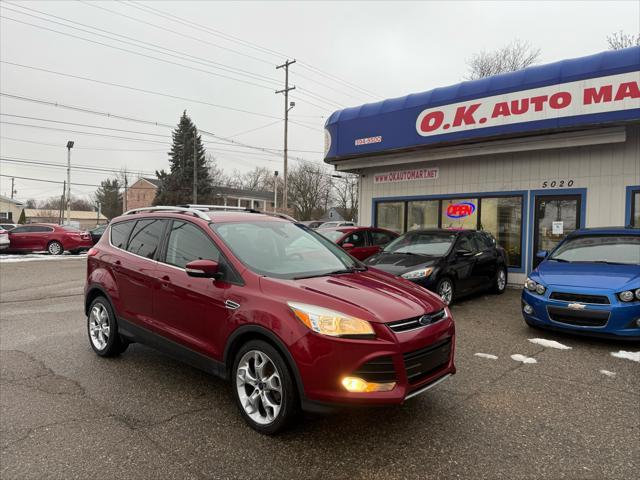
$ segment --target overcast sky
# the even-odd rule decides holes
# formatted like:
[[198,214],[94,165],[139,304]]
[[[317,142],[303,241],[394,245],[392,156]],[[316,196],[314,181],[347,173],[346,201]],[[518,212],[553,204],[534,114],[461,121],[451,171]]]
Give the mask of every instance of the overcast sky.
[[[274,66],[294,57],[290,80],[298,88],[293,93],[289,145],[296,157],[322,162],[324,120],[333,110],[456,83],[464,78],[467,60],[474,52],[499,48],[517,37],[541,49],[541,64],[606,50],[606,35],[619,30],[634,33],[640,32],[640,2],[636,1],[526,2],[167,2],[1,1],[1,61],[191,99],[182,100],[1,63],[0,92],[7,94],[174,125],[185,108],[199,128],[253,146],[282,150],[283,97],[273,92],[284,84],[284,74]],[[3,159],[0,163],[0,174],[63,181],[67,171],[52,164],[66,163],[66,141],[75,140],[72,163],[107,169],[123,168],[142,173],[168,167],[167,152],[170,141],[170,129],[14,99],[1,96],[0,152]],[[282,170],[280,157],[228,144],[205,135],[204,144],[227,173],[262,166]],[[16,179],[17,198],[42,200],[61,193],[62,185]],[[97,184],[111,173],[72,170],[72,194],[88,195],[96,188],[73,183]],[[10,178],[0,176],[0,194],[10,194]],[[43,119],[80,124],[47,123]],[[15,162],[47,162],[48,166]],[[92,132],[110,136],[87,135],[76,132]],[[8,124],[39,125],[49,129]],[[89,125],[123,130],[96,129]]]

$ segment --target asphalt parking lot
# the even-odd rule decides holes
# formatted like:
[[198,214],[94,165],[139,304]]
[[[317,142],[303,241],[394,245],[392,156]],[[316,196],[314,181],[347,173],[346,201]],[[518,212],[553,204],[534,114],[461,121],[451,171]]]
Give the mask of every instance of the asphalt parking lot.
[[[0,401],[1,479],[28,478],[206,478],[441,479],[445,478],[482,479],[633,479],[640,469],[640,363],[611,355],[612,351],[639,351],[638,345],[569,337],[528,329],[519,314],[519,290],[509,290],[502,296],[481,296],[461,302],[453,310],[458,330],[457,355],[458,374],[430,392],[395,408],[351,410],[328,416],[305,416],[295,428],[276,438],[259,435],[244,424],[224,382],[137,344],[117,359],[100,359],[92,353],[87,339],[82,296],[86,259],[77,256],[54,261],[0,261]],[[530,342],[534,337],[557,341],[571,349],[561,350]],[[537,363],[514,361],[511,355],[524,355]]]

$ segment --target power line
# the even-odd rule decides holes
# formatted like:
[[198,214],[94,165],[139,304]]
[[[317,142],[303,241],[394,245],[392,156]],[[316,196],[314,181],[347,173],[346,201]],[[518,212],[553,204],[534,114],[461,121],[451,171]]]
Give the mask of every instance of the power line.
[[283,121],[279,119],[280,120],[278,120],[274,122],[270,122],[264,125],[247,130],[242,131],[228,136],[228,138],[232,138],[259,130],[278,124],[279,124]]
[[[82,147],[74,146],[74,150],[104,151],[111,151],[134,152],[166,152],[166,149],[124,149],[110,148],[88,147]],[[24,143],[34,144],[59,148],[66,149],[65,145],[41,142],[30,140],[12,137],[0,136],[0,140],[1,139]]]
[[[146,5],[140,5],[136,2],[132,1],[126,5],[147,12],[189,27],[193,29],[203,31],[216,36],[244,45],[257,51],[271,55],[277,58],[288,58],[294,56],[279,52],[265,47],[225,33],[207,26],[198,23],[163,11]],[[309,70],[335,82],[340,83],[354,90],[358,91],[375,98],[380,98],[380,95],[365,89],[353,83],[343,79],[337,76],[326,72],[314,66],[303,61],[299,61],[300,65]],[[234,52],[242,55],[242,53]]]
[[212,107],[268,118],[279,119],[278,116],[261,113],[213,103],[196,99],[169,94],[120,84],[98,80],[96,79],[55,71],[33,66],[21,64],[0,60],[0,63],[22,68],[33,70],[66,77],[124,89],[154,95],[200,104]]
[[[10,11],[72,29],[113,40],[130,45],[184,60],[191,61],[195,63],[206,64],[230,73],[244,75],[252,77],[258,80],[267,81],[277,85],[277,80],[268,76],[255,73],[203,58],[155,44],[93,26],[71,20],[31,8],[5,1],[12,6],[38,13],[47,17],[55,18],[71,24],[79,25],[108,34],[104,35],[87,30],[75,27],[10,8],[4,7],[5,9]],[[119,37],[136,42],[139,44],[149,45],[155,48],[149,48],[127,41],[120,40],[112,37]],[[179,55],[172,55],[164,52],[166,51],[175,53]],[[189,58],[196,60],[189,60]]]
[[187,65],[135,51],[112,45],[65,32],[34,24],[2,15],[0,15],[1,18],[18,23],[70,37],[82,40],[91,43],[103,46],[135,55],[162,62],[182,67],[191,70],[243,83],[265,89],[272,90],[271,86],[264,85],[253,82],[232,77],[207,70]]
[[[67,168],[67,164],[47,161],[16,157],[2,156],[0,160],[12,163],[20,163],[36,165]],[[119,170],[112,168],[96,166],[94,165],[78,164],[74,162],[73,169],[99,172],[104,173],[119,172]],[[155,178],[155,172],[152,172],[140,170],[135,171]]]

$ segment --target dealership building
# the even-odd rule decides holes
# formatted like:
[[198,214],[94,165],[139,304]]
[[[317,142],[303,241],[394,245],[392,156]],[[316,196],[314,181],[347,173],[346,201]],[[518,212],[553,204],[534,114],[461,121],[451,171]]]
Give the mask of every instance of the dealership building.
[[431,228],[469,228],[490,231],[509,255],[510,283],[520,283],[538,262],[534,252],[551,249],[565,236],[576,228],[621,225],[640,227],[640,46],[534,67],[335,112],[325,125],[325,161],[340,171],[356,173],[360,176],[359,223],[387,228],[399,232]]

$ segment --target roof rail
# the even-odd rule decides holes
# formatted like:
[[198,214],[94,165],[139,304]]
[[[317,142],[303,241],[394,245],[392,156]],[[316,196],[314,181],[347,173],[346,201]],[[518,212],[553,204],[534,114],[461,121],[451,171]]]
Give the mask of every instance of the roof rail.
[[143,207],[129,210],[123,213],[123,215],[136,214],[134,213],[147,212],[172,211],[176,212],[191,213],[201,219],[209,221],[211,219],[199,210],[192,208],[180,206],[155,206],[153,207]]
[[184,205],[180,205],[180,207],[199,210],[199,211],[216,210],[221,210],[236,211],[241,212],[262,214],[279,218],[294,222],[299,222],[294,218],[286,214],[275,212],[268,212],[246,207],[234,206],[214,205],[192,204],[186,204]]

